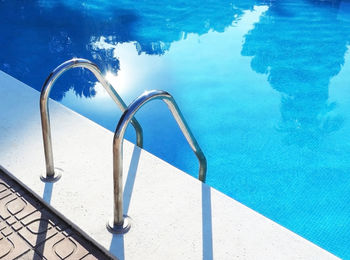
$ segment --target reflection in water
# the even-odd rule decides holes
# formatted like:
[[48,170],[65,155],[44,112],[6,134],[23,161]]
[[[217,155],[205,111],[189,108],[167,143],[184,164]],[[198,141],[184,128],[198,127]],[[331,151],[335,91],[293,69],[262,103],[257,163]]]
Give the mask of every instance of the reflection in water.
[[[259,22],[254,27],[245,37],[245,41],[241,53],[245,56],[252,56],[251,66],[254,71],[268,75],[268,80],[272,88],[282,93],[281,108],[281,122],[277,130],[288,133],[285,140],[288,143],[295,143],[301,146],[306,145],[310,147],[315,146],[322,136],[339,129],[343,122],[342,118],[331,113],[337,104],[328,102],[328,90],[330,79],[339,73],[344,62],[344,58],[350,38],[350,33],[344,33],[350,31],[350,20],[346,21],[339,19],[338,14],[341,1],[305,1],[304,5],[295,4],[295,1],[275,1],[261,17]],[[291,28],[291,18],[293,23]]]
[[[103,71],[112,71],[117,72],[119,68],[119,61],[114,57],[112,48],[96,48],[95,43],[102,40],[109,44],[128,42],[135,42],[138,51],[154,55],[161,55],[169,49],[172,42],[185,38],[188,33],[204,34],[210,30],[222,32],[242,15],[244,10],[253,8],[252,1],[241,1],[246,3],[236,4],[234,0],[214,1],[190,1],[184,5],[183,1],[162,2],[156,1],[151,1],[136,4],[132,1],[78,1],[30,0],[26,1],[12,0],[1,0],[0,5],[0,15],[1,19],[0,30],[1,34],[5,36],[0,38],[0,45],[3,50],[0,54],[0,69],[39,90],[45,78],[57,65],[73,57],[80,57],[92,60],[98,64]],[[82,70],[73,70],[69,82],[65,82],[65,76],[61,77],[65,84],[60,84],[52,90],[51,97],[57,100],[61,100],[66,92],[71,89],[78,95],[86,97],[95,96],[93,76]]]

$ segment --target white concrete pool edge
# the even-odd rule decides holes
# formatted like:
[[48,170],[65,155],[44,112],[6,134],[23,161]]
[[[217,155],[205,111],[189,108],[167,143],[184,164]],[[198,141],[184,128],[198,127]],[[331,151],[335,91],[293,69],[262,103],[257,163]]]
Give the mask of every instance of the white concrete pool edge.
[[336,259],[335,256],[270,220],[232,199],[202,183],[149,153],[136,147],[126,140],[124,144],[124,176],[125,188],[124,195],[125,205],[124,210],[133,220],[132,229],[125,236],[112,236],[105,228],[106,222],[112,215],[112,141],[113,133],[57,103],[50,100],[54,156],[56,167],[64,169],[62,178],[55,184],[44,184],[38,177],[45,170],[39,111],[39,93],[23,83],[0,71],[0,164],[47,201],[55,208],[120,259],[213,259],[231,259],[235,257],[246,259]]

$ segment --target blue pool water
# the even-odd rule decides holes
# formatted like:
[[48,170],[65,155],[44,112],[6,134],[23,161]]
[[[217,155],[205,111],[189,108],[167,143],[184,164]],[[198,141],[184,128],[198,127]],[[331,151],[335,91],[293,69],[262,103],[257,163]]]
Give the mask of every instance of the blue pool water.
[[[117,1],[77,0],[0,0],[0,69],[39,90],[50,71],[63,61],[76,57],[90,59],[99,65],[125,101],[129,103],[146,89],[164,89],[173,94],[208,160],[207,183],[341,258],[350,259],[350,56],[350,1],[287,0],[155,1],[151,0],[138,3],[128,0]],[[198,166],[196,159],[164,104],[155,101],[136,114],[145,131],[145,149],[197,177]],[[60,79],[52,92],[51,97],[113,131],[121,114],[109,97],[86,70],[71,70]],[[134,132],[129,128],[128,140],[135,141]]]

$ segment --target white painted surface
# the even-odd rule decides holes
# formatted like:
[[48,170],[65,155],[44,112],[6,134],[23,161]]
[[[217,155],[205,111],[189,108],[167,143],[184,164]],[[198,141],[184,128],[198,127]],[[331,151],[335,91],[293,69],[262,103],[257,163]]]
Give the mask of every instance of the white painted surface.
[[106,220],[112,216],[112,133],[83,117],[55,102],[50,101],[50,106],[55,166],[64,170],[61,180],[54,184],[45,184],[38,179],[45,170],[39,111],[39,93],[31,88],[0,71],[0,164],[12,173],[97,241],[121,259],[231,259],[235,258],[250,259],[336,259],[333,255],[232,199],[200,182],[156,157],[126,141],[124,145],[124,181],[126,182],[124,194],[124,210],[133,220],[132,229],[125,236],[112,236],[105,228]]

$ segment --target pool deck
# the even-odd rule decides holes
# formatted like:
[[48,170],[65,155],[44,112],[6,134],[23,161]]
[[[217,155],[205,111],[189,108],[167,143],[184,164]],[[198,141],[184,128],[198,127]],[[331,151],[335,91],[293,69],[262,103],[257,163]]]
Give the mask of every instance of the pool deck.
[[55,102],[50,99],[50,109],[55,167],[62,169],[62,178],[54,184],[43,183],[38,176],[45,171],[43,147],[39,111],[39,93],[21,82],[0,71],[0,165],[10,172],[78,227],[119,259],[231,259],[235,258],[250,259],[338,259],[335,256],[216,190],[200,182],[187,174],[127,141],[124,142],[124,213],[132,218],[132,229],[123,236],[110,234],[106,228],[106,222],[112,215],[112,143],[113,133],[82,116]]

